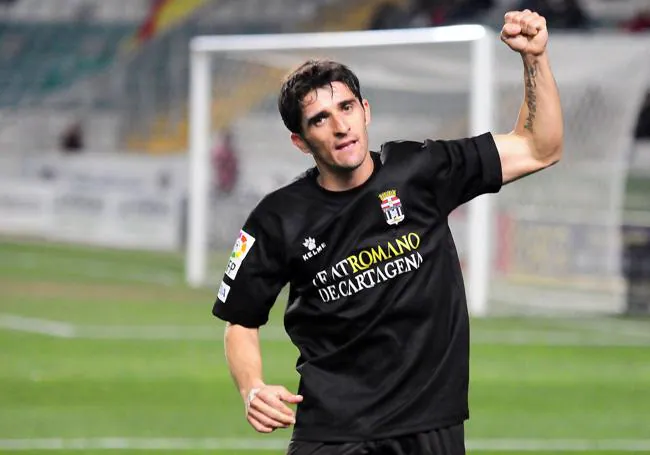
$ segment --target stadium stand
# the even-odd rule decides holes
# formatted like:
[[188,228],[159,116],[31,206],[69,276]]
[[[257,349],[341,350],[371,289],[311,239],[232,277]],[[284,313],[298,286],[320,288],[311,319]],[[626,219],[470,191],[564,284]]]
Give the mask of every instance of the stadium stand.
[[113,0],[109,1],[95,0],[15,0],[13,1],[0,3],[0,19],[10,21],[68,21],[81,19],[93,22],[130,22],[137,23],[144,19],[149,9],[150,0]]
[[5,22],[0,22],[0,83],[4,89],[0,93],[0,106],[9,106],[23,103],[34,104],[43,96],[71,85],[76,80],[86,75],[98,72],[106,68],[118,52],[121,40],[133,33],[134,24],[112,23],[91,24],[65,21],[57,22]]
[[[437,18],[439,24],[479,21],[489,25],[498,24],[504,11],[533,2],[539,6],[562,5],[564,1],[538,0],[481,0],[480,14],[462,15],[464,1],[453,1],[455,12],[446,20],[444,15],[423,15],[421,11],[433,5],[451,12],[452,2],[421,0],[321,0],[309,2],[294,0],[265,1],[261,0],[114,0],[109,2],[98,0],[15,0],[0,2],[0,106],[6,126],[0,130],[0,143],[27,141],[45,146],[59,143],[53,132],[68,128],[85,111],[92,111],[92,121],[101,117],[105,127],[96,126],[89,142],[138,152],[169,153],[185,151],[187,143],[187,97],[188,75],[187,45],[190,37],[199,34],[260,33],[319,30],[345,30],[401,26],[408,27],[432,25],[431,18]],[[588,21],[589,29],[607,29],[643,30],[645,0],[582,0],[578,3]],[[219,99],[220,108],[215,107],[214,126],[218,128],[228,123],[227,111],[250,108],[268,91],[249,80]],[[39,132],[36,136],[15,134],[16,129],[24,130],[26,123]],[[58,117],[39,113],[56,108]],[[48,125],[39,127],[39,118]],[[396,13],[396,18],[384,17]]]

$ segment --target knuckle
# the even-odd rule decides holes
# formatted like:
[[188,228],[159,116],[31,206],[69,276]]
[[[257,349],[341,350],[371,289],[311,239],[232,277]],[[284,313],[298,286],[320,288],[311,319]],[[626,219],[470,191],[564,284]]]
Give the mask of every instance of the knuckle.
[[263,417],[265,418],[260,418],[260,422],[262,423],[265,428],[274,428],[276,425],[272,420],[267,417]]
[[255,421],[256,419],[259,423],[261,427],[268,428],[272,427],[272,421],[267,416],[263,414],[260,414],[255,416]]
[[263,391],[265,392],[260,392],[260,394],[258,395],[260,399],[260,401],[267,402],[271,400],[275,395],[272,391],[268,390]]
[[256,431],[263,433],[268,433],[272,431],[272,429],[267,423],[265,417],[261,414],[256,414],[254,415],[250,414],[246,417],[249,423]]
[[261,401],[262,400],[257,400],[255,401],[250,403],[249,410],[249,411],[253,411],[253,410],[257,411],[261,411],[262,406]]
[[273,409],[273,418],[278,421],[284,423],[288,420],[288,417],[284,414],[278,410]]
[[282,387],[276,386],[271,386],[266,389],[266,395],[269,397],[273,397],[277,395],[281,388]]

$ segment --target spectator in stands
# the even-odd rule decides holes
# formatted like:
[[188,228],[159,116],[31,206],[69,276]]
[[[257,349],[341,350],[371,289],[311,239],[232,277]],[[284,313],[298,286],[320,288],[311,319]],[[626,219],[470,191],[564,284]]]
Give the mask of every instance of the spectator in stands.
[[624,29],[633,33],[640,32],[650,31],[650,8],[647,8],[638,12],[636,16],[627,22],[623,24]]
[[238,159],[233,140],[232,134],[230,130],[226,129],[221,136],[221,140],[214,149],[212,158],[213,162],[213,170],[215,178],[215,184],[217,192],[224,194],[229,194],[235,189],[238,179]]
[[64,153],[78,153],[82,151],[84,147],[84,140],[83,127],[80,121],[76,121],[65,130],[62,135],[60,144],[61,148]]
[[584,29],[589,27],[590,19],[584,11],[577,0],[520,0],[520,3],[515,8],[521,10],[527,9],[535,11],[546,17],[549,28],[562,29]]
[[453,0],[416,0],[416,9],[426,18],[428,26],[440,26],[448,23],[448,16],[453,4]]

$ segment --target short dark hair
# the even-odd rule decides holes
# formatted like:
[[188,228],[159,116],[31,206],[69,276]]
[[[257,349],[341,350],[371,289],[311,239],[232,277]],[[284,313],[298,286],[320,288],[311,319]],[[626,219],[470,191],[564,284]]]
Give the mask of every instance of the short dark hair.
[[361,103],[362,99],[358,77],[345,65],[331,60],[316,60],[312,59],[305,62],[286,77],[283,82],[278,99],[278,109],[285,125],[292,133],[302,134],[302,102],[305,96],[312,91],[332,84],[334,82],[340,82],[346,85]]

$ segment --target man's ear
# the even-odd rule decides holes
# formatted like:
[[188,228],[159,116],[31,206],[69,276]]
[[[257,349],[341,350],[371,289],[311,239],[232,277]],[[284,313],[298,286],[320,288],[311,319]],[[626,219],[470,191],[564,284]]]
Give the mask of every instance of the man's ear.
[[370,124],[371,120],[371,112],[369,103],[367,99],[363,99],[362,104],[363,107],[365,112],[365,125],[367,126]]
[[311,156],[311,150],[308,145],[305,141],[299,134],[295,133],[291,133],[290,138],[295,147],[296,147],[302,152],[306,154],[310,154]]

